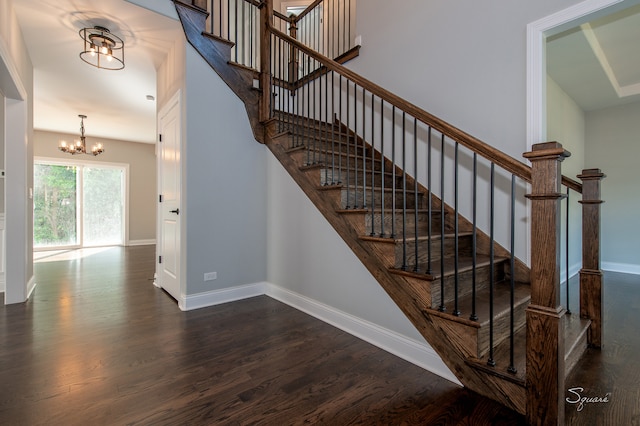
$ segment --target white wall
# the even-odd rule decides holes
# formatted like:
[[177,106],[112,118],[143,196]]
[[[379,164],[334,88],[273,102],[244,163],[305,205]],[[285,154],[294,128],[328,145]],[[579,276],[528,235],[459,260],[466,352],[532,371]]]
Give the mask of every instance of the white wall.
[[[577,176],[584,168],[584,162],[586,146],[585,135],[585,114],[570,96],[560,88],[554,80],[547,76],[547,140],[561,142],[565,149],[571,152],[571,157],[562,162],[562,173],[578,181]],[[570,277],[579,272],[582,264],[582,240],[581,236],[582,228],[582,206],[577,202],[581,199],[581,195],[571,191],[569,195],[570,200],[569,209],[570,214],[569,269]],[[562,237],[561,244],[561,279],[566,280],[566,240]],[[566,202],[562,202],[562,218],[566,216]],[[563,233],[566,227],[565,219],[562,223]]]
[[602,182],[602,197],[605,202],[601,207],[602,217],[602,240],[601,245],[602,269],[640,274],[640,226],[638,226],[638,211],[640,211],[640,189],[637,172],[640,155],[640,102],[586,113],[586,139],[587,143],[585,168],[600,168],[607,176]]
[[33,148],[33,68],[10,0],[0,0],[0,91],[3,95],[4,111],[2,119],[4,123],[4,132],[2,140],[4,149],[5,189],[5,205],[6,245],[12,249],[6,253],[7,266],[6,273],[7,285],[5,299],[5,303],[16,303],[25,301],[35,285],[33,281],[32,239],[33,231],[33,205],[29,195],[29,190],[33,185],[33,170],[32,166]]

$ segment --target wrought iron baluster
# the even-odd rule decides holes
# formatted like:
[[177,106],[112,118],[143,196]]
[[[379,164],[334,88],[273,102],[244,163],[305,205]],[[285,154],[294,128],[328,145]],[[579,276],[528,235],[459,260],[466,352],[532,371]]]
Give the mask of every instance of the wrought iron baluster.
[[445,298],[445,248],[444,244],[445,234],[445,181],[444,183],[445,175],[445,135],[441,133],[441,144],[440,167],[440,195],[441,199],[440,204],[441,221],[440,232],[440,288],[441,292],[440,297],[440,304],[439,309],[442,313],[446,311],[446,307],[444,302]]
[[569,217],[570,209],[569,210],[570,202],[570,190],[568,186],[566,189],[566,224],[565,247],[565,254],[566,282],[566,313],[571,315],[570,303],[569,280],[570,280],[569,261],[569,246],[570,240],[569,236],[570,216]]
[[415,259],[414,272],[419,272],[419,252],[418,213],[418,142],[418,133],[417,120],[414,116],[413,134],[414,132],[413,145],[413,152],[414,162],[413,166],[414,178],[414,245],[414,253]]
[[406,212],[407,208],[407,182],[406,159],[406,112],[402,111],[402,116],[402,187],[402,265],[401,270],[407,270],[407,216]]
[[490,189],[490,252],[489,291],[490,289],[489,304],[489,355],[487,364],[492,367],[496,365],[494,358],[494,285],[495,287],[494,278],[494,237],[495,193],[495,165],[492,161],[491,166]]
[[511,251],[510,260],[510,336],[509,334],[510,342],[510,363],[508,368],[508,372],[515,374],[517,371],[514,360],[514,343],[515,326],[514,322],[515,312],[515,180],[516,176],[512,173],[511,184],[511,216],[510,220],[511,224],[511,236],[510,247]]
[[472,283],[472,311],[470,316],[470,320],[474,321],[478,320],[476,309],[476,296],[477,286],[476,282],[477,276],[477,153],[474,152],[473,157],[473,163],[472,204]]
[[384,121],[384,99],[380,98],[380,140],[381,148],[380,146],[381,168],[381,182],[382,182],[380,215],[381,219],[380,228],[380,232],[379,236],[384,238],[385,234],[385,228],[384,224],[385,220],[385,163],[385,144]]
[[459,212],[459,160],[459,143],[455,142],[454,165],[454,308],[453,315],[458,316],[462,315],[459,309],[459,222],[458,218]]
[[396,113],[396,109],[395,105],[392,105],[392,123],[391,127],[392,135],[392,146],[391,150],[392,160],[391,158],[392,164],[391,163],[392,171],[392,183],[393,181],[392,190],[392,207],[391,211],[392,216],[391,225],[391,238],[396,238],[396,186],[397,188],[396,179]]
[[426,274],[433,275],[432,266],[432,128],[430,125],[428,129],[427,152],[427,185],[428,189],[427,212],[427,232],[428,236],[427,255],[427,263]]
[[[362,197],[363,201],[362,208],[367,208],[367,188],[366,159],[367,161],[366,152],[366,91],[363,87],[362,94],[362,99],[363,103],[362,110],[362,160]],[[356,157],[357,159],[357,152]]]
[[[371,178],[371,229],[370,236],[375,236],[375,221],[374,221],[375,203],[374,191],[375,185],[375,163],[375,130],[374,132],[375,124],[375,113],[374,108],[375,98],[373,93],[371,93],[371,158],[371,166],[370,168]],[[382,200],[384,196],[381,193]],[[381,189],[384,191],[384,188]]]

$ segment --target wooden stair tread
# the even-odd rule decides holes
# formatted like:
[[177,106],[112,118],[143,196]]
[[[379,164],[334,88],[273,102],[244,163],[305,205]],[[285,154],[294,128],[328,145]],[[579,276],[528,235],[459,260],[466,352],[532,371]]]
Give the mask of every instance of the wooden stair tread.
[[[408,265],[407,270],[392,268],[391,272],[395,274],[408,276],[429,281],[437,279],[441,277],[440,269],[441,267],[439,259],[432,262],[432,273],[428,274],[424,272],[424,265],[421,266],[421,270],[417,271],[414,271],[414,265]],[[471,256],[461,256],[458,260],[458,269],[459,273],[469,271],[473,269],[473,260]],[[447,257],[444,263],[445,269],[444,276],[453,276],[455,273],[455,259]],[[490,265],[490,256],[478,254],[476,257],[476,268]],[[494,259],[494,265],[497,265],[508,260],[508,258],[495,256]]]
[[[510,284],[502,282],[494,285],[494,320],[509,315],[510,307]],[[490,290],[487,288],[477,290],[476,295],[476,314],[479,319],[475,321],[482,327],[489,327],[489,306]],[[459,297],[458,303],[458,310],[462,313],[458,317],[453,314],[455,307],[454,302],[445,303],[446,311],[440,313],[448,315],[454,320],[460,317],[465,318],[469,318],[472,311],[473,297],[472,293]],[[530,300],[530,285],[527,283],[522,283],[516,282],[514,286],[514,305],[517,306],[524,303],[528,304]],[[453,289],[448,290],[453,292]]]
[[[524,327],[514,333],[514,361],[513,365],[516,369],[516,373],[512,373],[507,370],[510,363],[510,340],[508,339],[495,346],[493,359],[495,363],[494,367],[488,365],[488,355],[480,359],[474,358],[469,359],[468,363],[491,374],[499,376],[505,379],[524,386],[526,378],[526,327]],[[565,314],[563,318],[563,326],[565,342],[565,361],[571,356],[577,345],[586,332],[590,324],[590,320],[580,318],[577,314]],[[568,375],[570,371],[570,366],[565,366],[566,370],[565,375]]]
[[[383,237],[379,236],[361,235],[360,239],[367,241],[373,241],[386,243],[401,244],[405,241],[404,239],[400,238]],[[431,235],[431,237],[425,236],[419,236],[417,241],[441,240],[443,235],[439,233]],[[444,237],[445,239],[450,238],[455,238],[455,233],[451,232],[445,232]],[[459,232],[457,237],[471,236],[473,232]],[[406,237],[406,243],[415,243],[416,240],[415,237]],[[349,212],[349,210],[345,210],[344,213]]]

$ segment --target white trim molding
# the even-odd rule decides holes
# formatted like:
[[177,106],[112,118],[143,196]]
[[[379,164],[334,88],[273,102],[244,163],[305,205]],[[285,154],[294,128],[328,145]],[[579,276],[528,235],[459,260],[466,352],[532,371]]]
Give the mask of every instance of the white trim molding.
[[156,239],[145,239],[141,240],[129,240],[127,244],[125,245],[130,246],[138,246],[151,245],[155,245],[156,243]]
[[640,275],[640,265],[634,264],[630,264],[610,262],[602,262],[601,266],[603,270],[613,272],[617,272],[638,275]]
[[527,148],[528,152],[535,143],[545,142],[546,138],[546,55],[545,51],[547,35],[560,32],[571,26],[583,24],[587,16],[622,2],[625,0],[587,0],[582,2],[527,25]]
[[4,293],[6,288],[5,267],[5,255],[6,251],[5,246],[6,246],[5,241],[5,217],[4,213],[0,213],[0,293]]
[[258,296],[265,294],[266,283],[257,283],[253,284],[244,285],[190,295],[181,295],[178,305],[181,310],[186,311],[207,307],[240,300]]
[[411,363],[457,384],[462,385],[437,354],[426,342],[419,342],[365,320],[291,291],[268,283],[266,294],[271,297],[333,326]]

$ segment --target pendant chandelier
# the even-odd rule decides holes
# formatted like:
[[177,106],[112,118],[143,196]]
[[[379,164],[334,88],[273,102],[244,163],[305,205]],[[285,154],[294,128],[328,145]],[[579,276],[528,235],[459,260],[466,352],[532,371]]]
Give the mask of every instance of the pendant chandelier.
[[79,31],[80,36],[84,42],[84,47],[79,57],[85,62],[100,69],[119,70],[124,68],[124,43],[122,39],[111,33],[109,29],[101,26],[95,26],[91,28],[84,28]]
[[63,152],[68,153],[72,155],[80,154],[84,154],[96,156],[104,152],[102,143],[98,143],[94,144],[90,151],[86,151],[86,140],[85,136],[84,119],[88,117],[85,115],[78,115],[81,119],[81,125],[80,129],[81,135],[79,140],[75,140],[74,144],[70,144],[63,140],[59,141],[58,149]]

